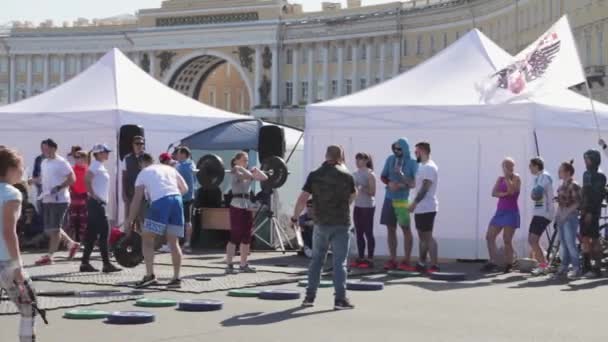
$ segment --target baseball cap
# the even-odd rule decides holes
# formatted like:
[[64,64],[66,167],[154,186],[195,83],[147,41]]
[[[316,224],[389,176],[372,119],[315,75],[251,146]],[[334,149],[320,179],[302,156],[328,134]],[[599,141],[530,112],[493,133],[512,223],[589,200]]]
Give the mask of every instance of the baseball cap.
[[165,152],[161,154],[160,153],[159,160],[161,163],[164,162],[171,161],[172,159],[172,155],[167,152]]
[[91,153],[95,154],[96,153],[108,152],[112,152],[112,151],[107,145],[102,143],[103,144],[98,144],[94,145],[91,151]]

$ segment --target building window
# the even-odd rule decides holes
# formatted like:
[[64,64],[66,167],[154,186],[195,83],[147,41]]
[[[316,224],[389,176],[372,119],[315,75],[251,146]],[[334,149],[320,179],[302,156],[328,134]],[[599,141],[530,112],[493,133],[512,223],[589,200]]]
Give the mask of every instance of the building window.
[[367,44],[363,44],[361,47],[360,52],[361,56],[361,60],[366,60],[367,58]]
[[456,31],[456,40],[460,39],[460,32],[458,31]]
[[407,56],[408,55],[408,51],[407,38],[404,38],[402,42],[402,54],[403,56]]
[[35,57],[33,61],[33,72],[36,73],[42,73],[43,71],[43,58],[41,57]]
[[244,90],[243,92],[242,88],[239,93],[239,100],[238,98],[239,104],[239,109],[240,113],[244,113],[245,111]]
[[5,103],[7,102],[7,98],[6,93],[7,93],[4,89],[0,89],[0,103],[4,104]]
[[226,63],[226,76],[228,79],[231,78],[232,73],[232,69],[231,64],[227,63]]
[[378,61],[381,57],[381,51],[383,44],[384,43],[378,43],[380,44],[375,44],[375,56]]
[[225,110],[230,111],[231,111],[231,94],[229,92],[225,92],[224,95]]
[[67,69],[67,73],[70,74],[70,75],[75,73],[76,71],[76,62],[75,57],[71,56],[68,58]]
[[443,35],[443,48],[445,49],[448,45],[448,36],[447,32],[444,32]]
[[286,86],[285,91],[286,89],[285,103],[287,104],[291,104],[293,100],[293,83],[291,82],[286,82]]
[[323,62],[324,58],[324,49],[323,47],[319,47],[317,51],[316,57],[318,62]]
[[331,83],[331,96],[333,97],[337,96],[338,90],[338,81],[336,80],[332,80]]
[[430,38],[430,52],[431,54],[435,54],[436,50],[435,49],[435,39],[434,35],[431,35]]
[[303,63],[306,64],[307,64],[309,60],[308,55],[308,49],[303,49],[302,54],[303,52],[302,59]]
[[293,63],[293,50],[289,49],[287,49],[286,52],[286,64],[288,64],[288,65]]
[[335,46],[331,46],[330,53],[331,51],[331,62],[337,62],[338,58],[337,47]]
[[590,66],[592,63],[592,51],[591,32],[587,31],[585,34],[584,45],[585,43],[585,57],[584,62],[585,66]]
[[307,81],[303,81],[302,83],[301,81],[301,99],[305,101],[308,99],[308,83]]
[[346,46],[346,61],[352,61],[353,59],[353,46]]
[[378,77],[375,78],[375,83],[373,84],[380,84],[381,83],[381,79]]
[[52,57],[51,60],[51,72],[55,74],[61,73],[60,72],[61,67],[60,65],[60,61],[59,57]]
[[8,71],[8,66],[9,62],[7,57],[0,57],[0,73],[7,73]]
[[26,72],[26,61],[25,57],[17,57],[17,71],[22,73]]
[[365,89],[367,86],[367,82],[365,78],[361,78],[360,80],[359,89]]
[[324,89],[324,83],[322,80],[318,80],[317,82],[316,97],[316,101],[319,101],[323,99]]
[[604,64],[604,44],[603,27],[599,27],[597,33],[597,49],[598,53],[597,60],[597,65],[603,66]]
[[353,91],[352,81],[351,79],[347,79],[345,83],[345,92],[347,95],[352,93]]
[[420,56],[423,54],[422,49],[422,35],[418,35],[417,38],[416,49],[416,53],[419,57]]

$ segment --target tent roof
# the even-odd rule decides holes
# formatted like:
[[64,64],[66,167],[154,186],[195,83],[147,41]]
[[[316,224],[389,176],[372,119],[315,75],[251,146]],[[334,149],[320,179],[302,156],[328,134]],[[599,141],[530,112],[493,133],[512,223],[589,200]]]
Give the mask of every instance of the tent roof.
[[228,120],[241,118],[244,116],[223,111],[213,107],[205,105],[178,92],[166,86],[149,75],[141,69],[116,48],[103,55],[101,59],[81,73],[63,84],[44,93],[10,105],[0,107],[0,113],[21,113],[25,114],[54,113],[104,112],[115,110],[135,113],[224,118]]
[[311,107],[340,107],[418,105],[466,105],[479,104],[479,95],[476,89],[476,83],[495,72],[497,68],[508,63],[513,58],[477,29],[473,29],[458,40],[439,53],[413,69],[385,82],[353,94],[310,106]]
[[259,138],[259,130],[261,126],[268,125],[276,125],[283,128],[285,135],[286,145],[289,149],[296,145],[300,136],[303,131],[273,123],[267,123],[260,120],[250,118],[225,122],[208,128],[193,134],[181,140],[181,142],[192,149],[205,150],[233,150],[246,149],[257,150]]

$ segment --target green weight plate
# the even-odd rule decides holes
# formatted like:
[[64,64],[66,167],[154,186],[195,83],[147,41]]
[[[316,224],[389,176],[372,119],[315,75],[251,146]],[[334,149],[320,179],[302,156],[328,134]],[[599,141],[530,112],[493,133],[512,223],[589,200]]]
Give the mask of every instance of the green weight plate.
[[261,291],[260,290],[252,289],[234,289],[236,290],[231,290],[228,292],[228,296],[235,297],[258,297],[258,296]]
[[102,319],[106,318],[109,314],[109,312],[99,310],[89,309],[76,309],[70,310],[65,312],[63,317],[67,319],[82,320]]
[[[327,280],[321,280],[319,284],[319,288],[326,288],[333,287],[333,281]],[[307,287],[308,285],[308,281],[306,280],[302,280],[298,282],[298,286],[303,287]]]
[[135,306],[144,307],[170,307],[175,306],[177,305],[177,301],[172,299],[162,298],[141,298],[143,299],[139,299],[135,302]]

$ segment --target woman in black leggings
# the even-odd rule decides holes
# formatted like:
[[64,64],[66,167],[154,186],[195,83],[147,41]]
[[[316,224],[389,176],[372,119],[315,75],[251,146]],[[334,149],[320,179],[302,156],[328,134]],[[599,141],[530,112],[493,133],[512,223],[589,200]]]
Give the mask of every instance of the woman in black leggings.
[[103,264],[102,272],[107,273],[120,271],[120,269],[111,264],[109,258],[108,247],[109,225],[105,209],[109,198],[109,174],[103,163],[108,160],[110,150],[106,144],[98,144],[93,147],[92,151],[93,159],[86,174],[85,181],[88,195],[87,204],[88,217],[87,220],[87,230],[85,244],[85,249],[83,254],[80,268],[80,272],[99,272],[89,262],[90,258],[95,242],[99,239],[99,246]]

